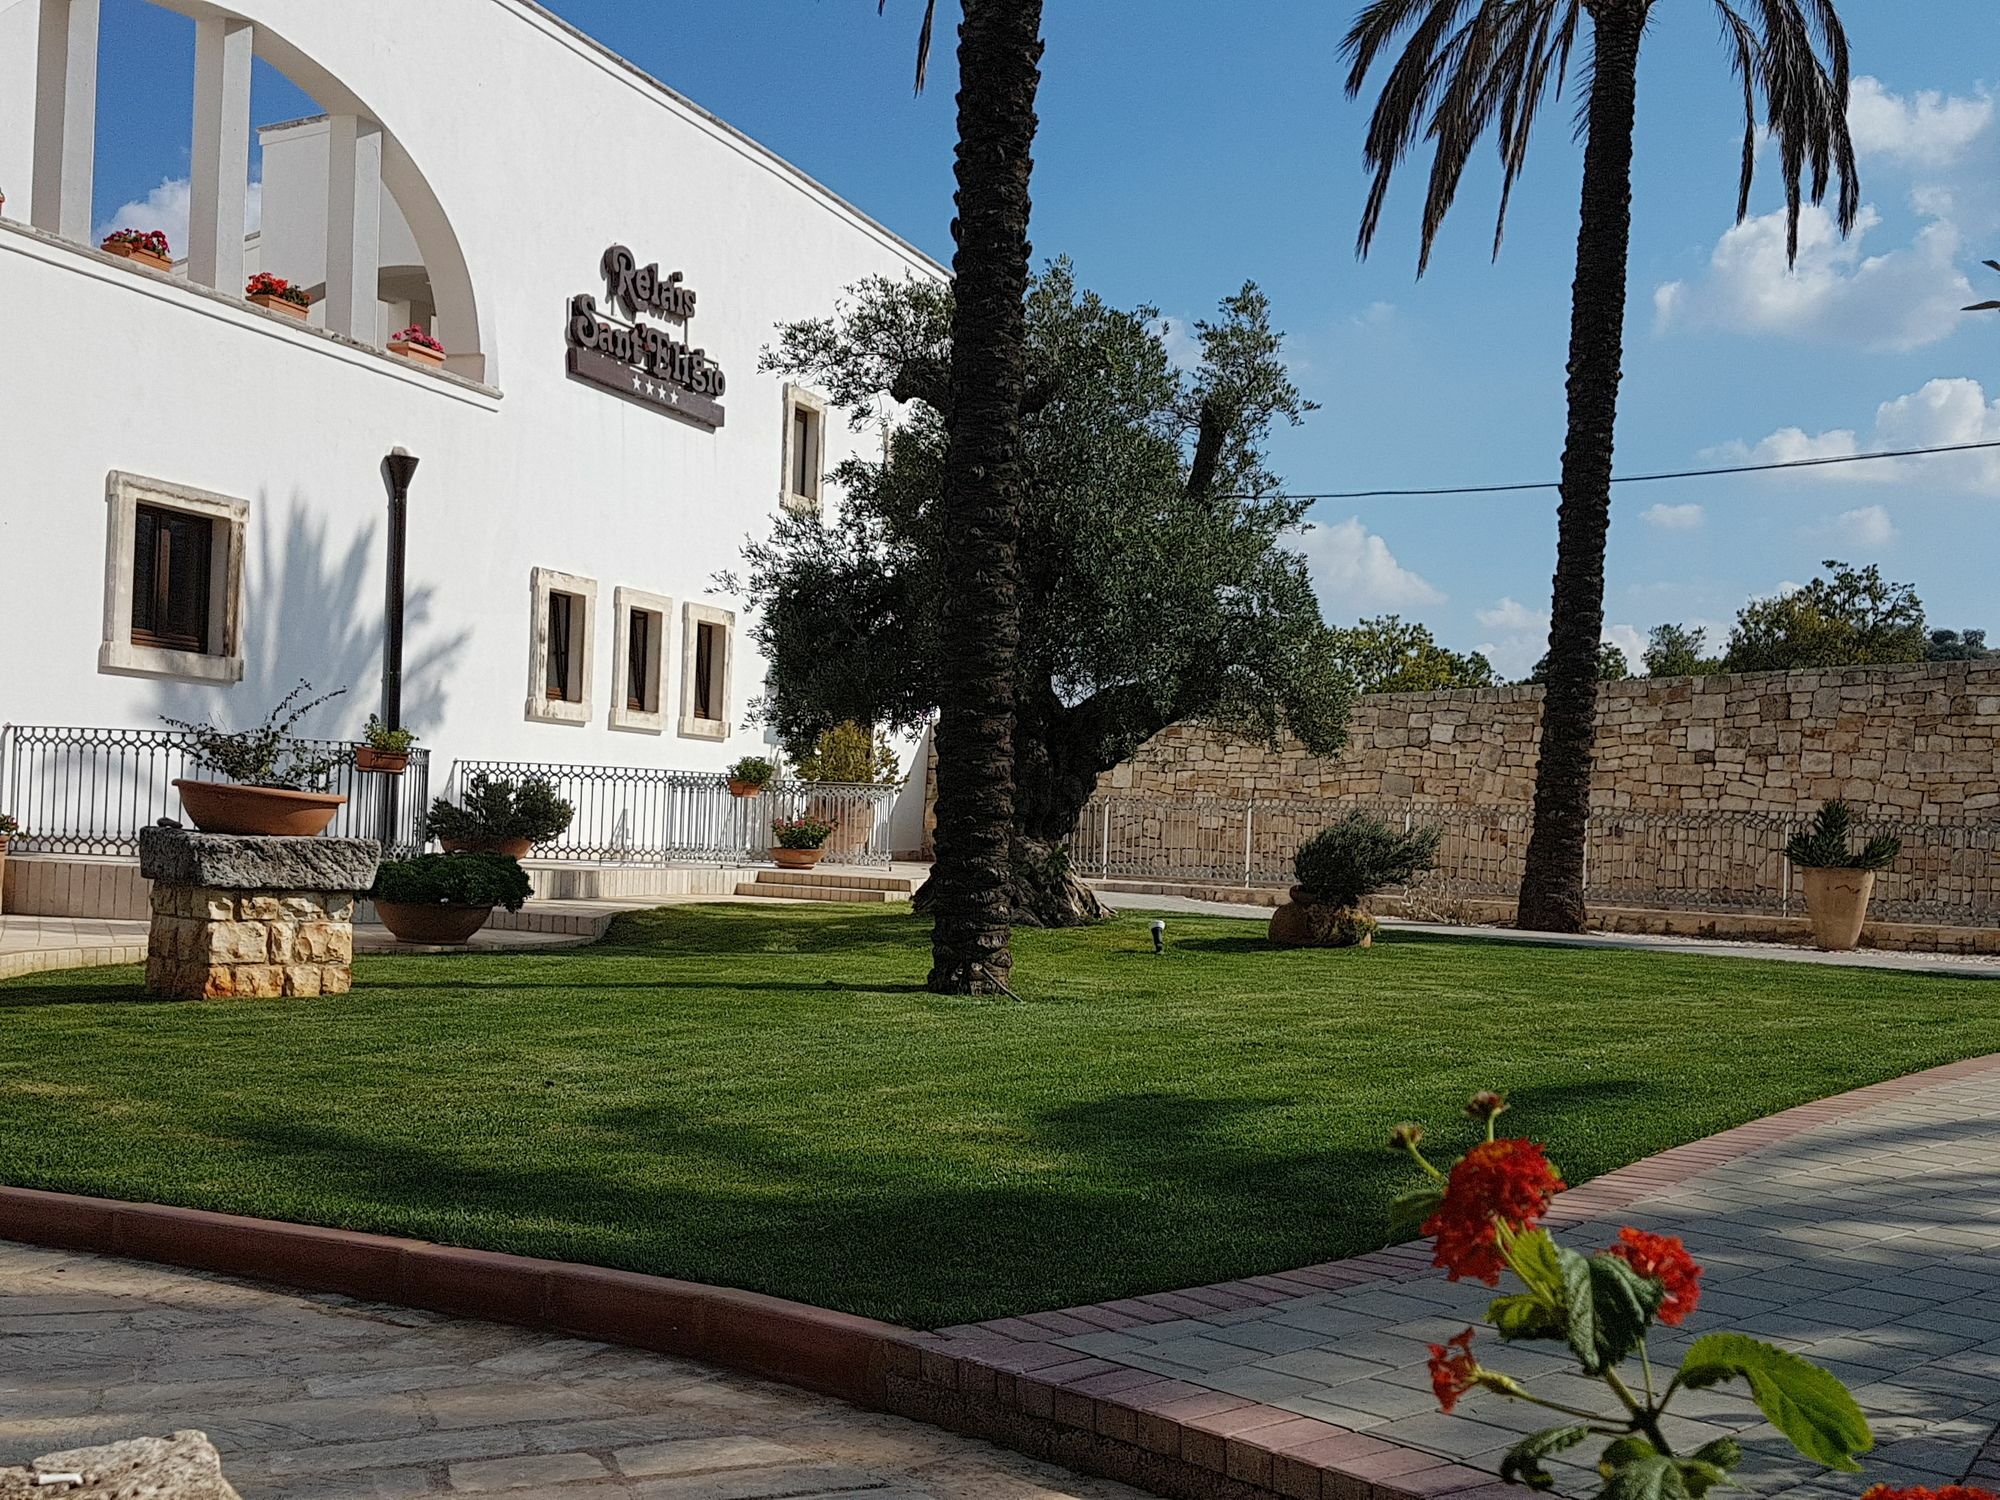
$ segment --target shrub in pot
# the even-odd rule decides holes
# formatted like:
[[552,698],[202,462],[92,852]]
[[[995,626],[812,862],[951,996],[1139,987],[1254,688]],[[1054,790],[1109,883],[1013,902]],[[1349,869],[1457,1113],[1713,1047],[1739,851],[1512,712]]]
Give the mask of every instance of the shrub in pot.
[[376,714],[371,714],[365,727],[363,741],[355,750],[355,763],[357,770],[382,774],[399,775],[406,771],[411,747],[418,740],[415,734],[404,728],[389,728]]
[[1793,837],[1786,846],[1786,859],[1802,871],[1807,907],[1816,945],[1824,951],[1848,951],[1858,945],[1877,873],[1900,855],[1900,840],[1886,836],[1871,837],[1858,850],[1850,844],[1852,813],[1845,803],[1835,800],[1824,803],[1809,828]]
[[753,797],[759,794],[775,775],[776,769],[771,761],[761,756],[746,755],[731,765],[724,773],[732,795],[741,798]]
[[[11,839],[20,834],[21,828],[17,820],[10,814],[0,813],[0,893],[4,893],[4,883],[6,859]],[[0,902],[0,911],[4,911],[4,904]]]
[[463,851],[502,854],[518,859],[526,857],[534,846],[559,837],[570,825],[575,811],[546,777],[531,776],[511,780],[477,772],[468,779],[460,803],[454,804],[442,797],[435,799],[426,821],[426,836],[437,839],[447,852]]
[[516,859],[494,853],[457,853],[419,855],[409,859],[385,861],[379,866],[376,881],[369,895],[383,924],[400,941],[428,944],[463,944],[487,922],[495,905],[517,912],[531,894],[531,881]]
[[1369,947],[1380,926],[1360,908],[1364,897],[1387,886],[1406,883],[1433,864],[1442,832],[1433,826],[1402,831],[1369,814],[1355,810],[1305,841],[1295,858],[1295,879],[1288,902],[1275,911],[1268,927],[1271,942],[1286,947]]
[[874,799],[837,788],[898,784],[902,779],[900,762],[885,733],[850,720],[835,725],[819,734],[813,744],[796,757],[795,771],[800,781],[831,784],[828,790],[814,790],[804,809],[806,815],[829,823],[834,828],[825,849],[835,859],[862,855],[868,849],[875,827],[877,805]]
[[824,846],[833,829],[829,823],[808,816],[792,819],[773,819],[773,859],[781,868],[802,869],[814,867],[825,854]]
[[313,690],[303,679],[255,729],[231,731],[163,716],[162,722],[191,736],[185,752],[188,760],[217,774],[223,780],[178,779],[174,781],[184,810],[200,831],[221,834],[279,836],[314,836],[323,832],[347,797],[325,791],[333,774],[352,760],[350,750],[323,751],[293,733],[294,726],[310,712],[345,693],[345,688],[300,703],[299,699]]

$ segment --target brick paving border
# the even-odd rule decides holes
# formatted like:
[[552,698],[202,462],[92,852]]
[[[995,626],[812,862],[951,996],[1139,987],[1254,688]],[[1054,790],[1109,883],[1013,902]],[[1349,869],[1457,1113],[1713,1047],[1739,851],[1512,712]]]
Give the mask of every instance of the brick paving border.
[[[766,1295],[610,1269],[210,1212],[0,1186],[0,1237],[55,1248],[122,1256],[560,1332],[707,1361],[920,1419],[1181,1500],[1500,1500],[1512,1491],[1488,1472],[1334,1424],[1075,1352],[1055,1339],[1259,1308],[1324,1291],[1411,1280],[1431,1269],[1422,1245],[1396,1246],[1341,1262],[925,1333]],[[1612,1171],[1559,1197],[1547,1221],[1558,1228],[1611,1215],[1641,1199],[1864,1108],[1916,1095],[1935,1085],[2000,1072],[1999,1054],[1946,1065],[1796,1107]],[[2000,1478],[2000,1436],[1973,1467],[1973,1478]]]

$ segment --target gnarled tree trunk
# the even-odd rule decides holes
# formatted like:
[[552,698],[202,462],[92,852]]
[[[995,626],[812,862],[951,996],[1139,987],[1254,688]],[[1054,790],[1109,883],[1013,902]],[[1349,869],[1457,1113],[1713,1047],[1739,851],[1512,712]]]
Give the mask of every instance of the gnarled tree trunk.
[[1014,832],[1013,747],[1015,669],[1019,638],[1019,533],[1021,421],[1027,368],[1025,298],[1029,269],[1030,182],[1039,78],[1041,0],[966,0],[960,32],[951,413],[943,499],[949,550],[945,560],[948,612],[941,628],[945,671],[940,687],[939,759],[932,969],[928,988],[939,993],[988,993],[1003,988],[1011,968],[1009,883]]
[[1533,825],[1519,901],[1517,925],[1538,931],[1577,932],[1585,926],[1584,880],[1603,619],[1604,569],[1628,279],[1637,65],[1644,22],[1642,0],[1587,0],[1596,31],[1573,304],[1568,389],[1569,422],[1562,472],[1559,536]]

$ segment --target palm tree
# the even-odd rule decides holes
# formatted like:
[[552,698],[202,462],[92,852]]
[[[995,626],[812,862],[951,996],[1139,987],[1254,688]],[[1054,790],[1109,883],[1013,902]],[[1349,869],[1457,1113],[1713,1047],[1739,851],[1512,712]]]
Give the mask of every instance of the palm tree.
[[[1533,828],[1520,895],[1518,924],[1534,930],[1573,932],[1584,927],[1584,856],[1594,744],[1606,544],[1627,292],[1638,58],[1656,0],[1369,0],[1344,41],[1350,98],[1401,35],[1409,33],[1382,86],[1365,143],[1365,160],[1374,175],[1358,238],[1363,257],[1375,238],[1391,177],[1422,134],[1432,144],[1433,160],[1422,223],[1419,276],[1426,266],[1472,150],[1489,129],[1495,132],[1503,169],[1494,254],[1540,108],[1552,92],[1558,97],[1587,19],[1590,51],[1578,124],[1585,150],[1568,372],[1568,432],[1562,463],[1559,536]],[[1789,255],[1796,258],[1802,198],[1821,203],[1835,177],[1840,232],[1851,231],[1859,206],[1859,186],[1847,121],[1849,49],[1834,0],[1713,0],[1743,97],[1745,124],[1737,221],[1748,214],[1761,125],[1775,135],[1789,221]]]
[[[942,624],[936,853],[930,896],[934,916],[931,991],[969,995],[1004,990],[1011,969],[1009,880],[1013,823],[1014,670],[1019,638],[1018,523],[1022,485],[1020,457],[1027,363],[1025,298],[1030,266],[1030,182],[1039,80],[1041,0],[964,0],[960,32],[953,325],[943,506],[950,548],[943,562],[951,611]],[[923,87],[937,0],[927,2],[919,44],[916,88]]]
[[[1963,311],[2000,311],[2000,300],[1989,300],[1967,306]],[[2000,271],[2000,260],[1987,259],[1981,263],[1999,273]]]

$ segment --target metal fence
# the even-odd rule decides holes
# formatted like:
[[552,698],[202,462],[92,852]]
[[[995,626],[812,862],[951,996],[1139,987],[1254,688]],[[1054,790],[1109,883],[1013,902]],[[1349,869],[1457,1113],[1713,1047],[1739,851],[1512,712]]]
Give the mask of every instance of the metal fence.
[[[24,830],[12,844],[19,853],[137,856],[139,831],[163,818],[185,821],[174,780],[213,778],[188,756],[193,737],[184,731],[8,725],[0,728],[0,811],[12,814]],[[328,832],[333,835],[382,839],[397,853],[413,852],[421,843],[421,823],[429,801],[429,753],[413,747],[406,771],[400,777],[360,772],[347,760],[333,773],[327,790],[347,797]],[[342,741],[307,741],[302,746],[311,755],[336,755],[352,748]]]
[[[1436,825],[1442,834],[1436,870],[1426,886],[1457,897],[1513,899],[1518,891],[1532,821],[1528,809],[1399,802],[1274,801],[1266,802],[1183,801],[1112,796],[1093,799],[1080,816],[1069,845],[1073,864],[1085,877],[1248,887],[1288,885],[1297,848],[1317,831],[1353,810],[1365,811],[1401,826]],[[1601,904],[1708,911],[1796,914],[1804,910],[1800,880],[1782,852],[1789,839],[1809,822],[1809,815],[1716,812],[1652,813],[1605,811],[1591,815],[1586,851],[1587,898]],[[1938,820],[1856,814],[1857,836],[1893,835],[1904,843],[1900,859],[1880,874],[1871,910],[1883,919],[1985,926],[2000,925],[2000,820]]]
[[536,859],[642,865],[690,862],[730,864],[767,858],[773,819],[810,816],[833,826],[824,857],[830,864],[885,865],[890,862],[889,816],[897,790],[895,786],[773,781],[757,797],[735,797],[720,774],[650,768],[507,761],[461,761],[455,763],[448,793],[455,801],[473,775],[512,780],[535,776],[549,781],[576,810],[571,825],[557,840],[534,849]]

